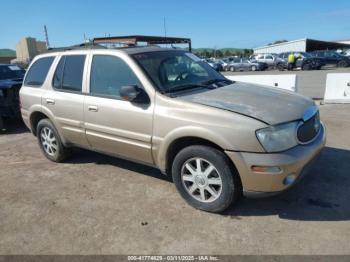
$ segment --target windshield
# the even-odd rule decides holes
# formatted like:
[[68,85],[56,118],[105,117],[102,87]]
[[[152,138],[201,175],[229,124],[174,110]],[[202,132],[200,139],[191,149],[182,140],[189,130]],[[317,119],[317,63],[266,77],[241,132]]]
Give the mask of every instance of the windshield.
[[191,53],[179,51],[160,51],[158,52],[147,52],[133,55],[134,58],[158,87],[158,89],[164,93],[168,93],[189,88],[204,88],[216,82],[230,82],[227,79],[210,67],[207,63],[202,61],[196,56]]
[[16,65],[0,65],[0,80],[15,79],[23,79],[25,72],[26,71]]

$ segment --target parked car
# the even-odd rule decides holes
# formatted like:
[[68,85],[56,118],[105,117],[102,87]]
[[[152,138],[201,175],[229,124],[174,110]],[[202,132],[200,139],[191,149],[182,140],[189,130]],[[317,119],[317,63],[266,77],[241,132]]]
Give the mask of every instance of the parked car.
[[350,58],[346,56],[340,54],[334,51],[327,50],[325,51],[314,51],[310,53],[316,57],[324,59],[324,62],[328,65],[335,65],[339,67],[346,67],[350,66]]
[[278,67],[280,63],[284,63],[284,61],[275,54],[255,54],[250,57],[250,60],[258,62],[266,63],[267,64],[269,68],[278,68]]
[[223,68],[221,64],[218,62],[211,59],[205,59],[206,62],[213,68],[218,72],[222,71]]
[[237,71],[261,71],[266,69],[267,68],[267,64],[265,63],[263,63],[251,61],[249,59],[245,58],[241,58],[239,59],[234,60],[228,65],[228,69],[232,72]]
[[[322,58],[316,57],[306,52],[294,52],[294,54],[296,58],[296,68],[300,68],[302,70],[318,70],[320,69],[326,64],[324,59]],[[288,60],[288,56],[289,56],[291,52],[284,52],[279,54],[279,57],[285,62],[281,64],[279,64],[278,69],[281,70],[287,69]]]
[[221,71],[228,71],[228,67],[229,63],[225,60],[223,59],[219,59],[215,61],[221,65]]
[[171,176],[179,193],[193,207],[212,212],[223,211],[238,200],[241,194],[253,196],[278,193],[291,187],[309,170],[310,164],[325,145],[325,129],[320,121],[318,109],[312,99],[280,89],[230,81],[193,54],[183,50],[164,49],[157,47],[134,47],[118,49],[81,49],[77,48],[38,55],[30,65],[20,91],[22,116],[25,123],[36,137],[43,153],[50,161],[61,162],[70,155],[72,147],[80,147],[133,160],[157,167],[165,174]]
[[4,119],[9,118],[20,118],[19,95],[19,90],[22,84],[23,77],[25,72],[22,68],[16,65],[6,64],[0,64],[0,132],[4,127]]

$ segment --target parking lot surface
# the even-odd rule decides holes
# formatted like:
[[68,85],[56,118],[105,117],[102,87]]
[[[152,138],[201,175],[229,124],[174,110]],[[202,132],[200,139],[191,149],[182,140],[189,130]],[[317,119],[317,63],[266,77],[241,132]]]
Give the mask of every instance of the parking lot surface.
[[0,135],[0,254],[350,254],[350,120],[349,116],[350,105],[322,105],[321,116],[327,127],[328,135],[327,147],[323,151],[310,174],[291,190],[278,196],[264,199],[242,199],[237,206],[230,209],[222,215],[208,213],[196,210],[186,204],[176,191],[172,182],[154,169],[97,153],[79,150],[67,163],[58,164],[50,162],[40,152],[36,140],[24,127],[14,123],[7,132]]
[[350,67],[346,68],[341,68],[327,67],[320,70],[304,71],[299,70],[287,71],[270,70],[264,71],[259,71],[251,72],[253,71],[241,72],[225,72],[222,74],[227,75],[269,75],[292,74],[296,74],[298,78],[298,92],[304,95],[317,99],[323,99],[326,85],[327,74],[332,73],[350,73]]

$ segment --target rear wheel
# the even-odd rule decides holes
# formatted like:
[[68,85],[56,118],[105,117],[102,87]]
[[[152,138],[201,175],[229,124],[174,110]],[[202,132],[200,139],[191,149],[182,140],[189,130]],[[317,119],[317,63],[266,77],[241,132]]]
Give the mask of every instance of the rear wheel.
[[211,212],[220,212],[226,209],[238,200],[241,193],[241,183],[237,172],[231,168],[229,161],[224,153],[212,147],[195,145],[197,146],[190,146],[180,151],[176,156],[173,162],[172,169],[172,177],[177,189],[183,198],[192,206],[199,209]]
[[251,71],[256,71],[257,70],[256,66],[252,66],[251,69]]
[[52,161],[57,162],[61,162],[70,156],[71,150],[63,145],[56,129],[52,123],[49,119],[42,119],[38,123],[36,131],[38,142],[40,147],[46,158]]

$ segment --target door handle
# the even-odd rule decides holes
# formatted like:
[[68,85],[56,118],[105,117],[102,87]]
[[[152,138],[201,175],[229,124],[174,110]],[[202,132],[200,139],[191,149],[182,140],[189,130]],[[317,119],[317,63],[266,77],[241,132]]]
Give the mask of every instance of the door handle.
[[98,112],[98,107],[96,106],[88,106],[88,110],[92,112]]
[[46,104],[54,105],[55,104],[55,100],[51,99],[46,99]]

